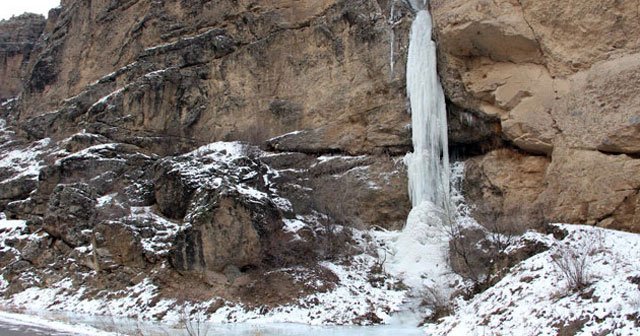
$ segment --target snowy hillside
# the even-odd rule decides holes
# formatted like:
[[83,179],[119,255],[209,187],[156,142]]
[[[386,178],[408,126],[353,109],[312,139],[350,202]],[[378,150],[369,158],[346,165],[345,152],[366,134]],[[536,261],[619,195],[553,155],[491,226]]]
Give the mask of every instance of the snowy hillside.
[[[526,238],[540,241],[549,246],[549,250],[534,256],[518,264],[497,284],[468,301],[460,301],[453,316],[444,318],[442,323],[427,326],[425,330],[430,335],[640,335],[640,235],[585,226],[569,225],[557,225],[568,233],[564,239],[558,240],[550,236],[529,233]],[[567,268],[558,265],[563,260],[570,260],[569,266],[574,265],[585,275],[586,287],[577,289],[561,271]]]

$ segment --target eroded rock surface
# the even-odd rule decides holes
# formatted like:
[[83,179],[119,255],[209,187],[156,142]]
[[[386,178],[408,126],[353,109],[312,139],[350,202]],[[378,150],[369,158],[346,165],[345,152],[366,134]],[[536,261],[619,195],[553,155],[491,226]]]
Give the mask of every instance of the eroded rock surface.
[[22,91],[23,79],[24,72],[28,65],[32,51],[41,34],[44,29],[46,21],[44,17],[40,15],[26,13],[7,20],[0,21],[0,101],[15,97]]
[[[638,137],[640,52],[640,23],[637,19],[637,6],[633,2],[607,1],[543,1],[513,0],[478,1],[435,1],[432,5],[436,33],[440,48],[440,72],[447,96],[456,106],[499,121],[499,135],[512,145],[530,154],[548,156],[552,162],[542,178],[536,177],[529,180],[539,197],[524,197],[542,207],[546,220],[559,221],[599,223],[615,209],[627,219],[635,213],[627,203],[631,201],[607,192],[582,192],[592,188],[600,190],[597,181],[606,181],[610,185],[625,185],[630,194],[637,194],[637,187],[627,182],[639,173],[624,177],[616,171],[609,171],[611,161],[619,160],[615,154],[629,154],[627,165],[634,166],[638,147]],[[509,188],[518,188],[519,178],[528,179],[518,169],[512,170],[511,159],[488,154],[481,161],[491,160],[506,174],[517,176]],[[609,227],[640,230],[632,224],[609,220],[605,224]],[[474,177],[479,185],[492,184],[489,177],[476,172]],[[590,159],[570,168],[569,162],[586,156]],[[498,217],[509,208],[497,206],[494,213]],[[578,176],[576,172],[587,166],[592,167],[587,174]],[[473,202],[482,209],[484,200],[477,197]],[[594,203],[601,210],[593,211]],[[578,210],[587,206],[593,210]],[[579,212],[593,215],[575,215]]]

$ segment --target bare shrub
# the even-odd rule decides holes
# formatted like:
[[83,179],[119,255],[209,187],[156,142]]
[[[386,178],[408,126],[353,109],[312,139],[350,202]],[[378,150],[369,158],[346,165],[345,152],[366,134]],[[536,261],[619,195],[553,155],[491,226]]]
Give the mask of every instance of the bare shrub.
[[317,254],[321,259],[332,260],[342,256],[349,255],[352,251],[351,245],[352,239],[352,232],[350,228],[336,224],[329,218],[325,217],[320,220],[320,226],[316,231],[316,238]]
[[589,286],[592,280],[591,267],[594,255],[605,251],[602,234],[599,232],[592,232],[582,237],[575,245],[563,244],[555,247],[551,255],[551,258],[555,267],[563,276],[567,282],[570,290],[579,291]]
[[337,179],[333,176],[321,176],[314,181],[312,187],[315,192],[312,199],[312,208],[319,212],[328,216],[334,223],[340,225],[362,229],[365,224],[358,222],[357,217],[359,211],[358,207],[365,195],[364,192],[366,188],[362,186],[363,182],[354,176],[346,174]]
[[450,237],[449,244],[449,264],[454,272],[466,279],[471,281],[479,291],[483,284],[491,275],[494,270],[492,268],[494,261],[497,259],[499,252],[495,246],[490,240],[486,239],[486,232],[480,229],[461,228],[460,230],[456,231],[454,235]]
[[209,327],[206,321],[206,317],[204,313],[198,310],[190,312],[188,312],[186,307],[184,307],[180,315],[180,323],[184,326],[185,330],[189,336],[207,336]]
[[568,283],[570,288],[576,290],[580,290],[588,286],[590,277],[589,276],[589,256],[570,248],[564,248],[562,249],[558,249],[555,254],[552,255],[552,261],[557,268],[564,276]]
[[260,118],[245,128],[238,131],[235,137],[237,140],[244,141],[253,146],[263,147],[266,141],[272,136],[273,128],[273,123],[268,120],[260,120]]
[[[472,283],[472,290],[475,294],[487,288],[503,274],[505,269],[513,263],[513,257],[506,252],[508,247],[513,245],[524,231],[522,227],[518,225],[518,221],[502,222],[496,220],[485,226],[463,225],[464,221],[459,220],[469,215],[469,210],[458,196],[445,202],[441,217],[444,225],[444,230],[449,238],[449,251],[448,258],[449,264],[454,272]],[[461,181],[452,181],[459,189]]]
[[422,296],[422,305],[428,307],[432,313],[426,317],[423,323],[435,323],[441,318],[451,315],[453,312],[453,306],[450,299],[443,290],[433,287],[426,287],[426,288]]
[[525,223],[525,220],[523,220],[517,216],[513,216],[508,218],[501,218],[496,214],[494,214],[493,219],[482,223],[481,225],[486,229],[487,238],[492,241],[500,252],[504,252],[509,246],[513,245],[526,230],[527,228],[521,223]]

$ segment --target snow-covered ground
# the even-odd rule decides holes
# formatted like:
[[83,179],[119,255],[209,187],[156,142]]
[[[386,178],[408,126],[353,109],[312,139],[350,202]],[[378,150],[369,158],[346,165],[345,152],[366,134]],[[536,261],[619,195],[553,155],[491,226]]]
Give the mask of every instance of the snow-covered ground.
[[[444,318],[443,323],[426,326],[425,332],[430,335],[640,335],[640,235],[609,230],[594,227],[564,224],[558,226],[569,234],[562,240],[529,232],[528,238],[540,240],[551,248],[547,251],[536,255],[518,264],[498,283],[468,301],[460,301],[454,315]],[[559,266],[552,259],[568,255],[582,266],[587,286],[579,291],[573,288]]]
[[[582,335],[606,334],[621,335],[640,335],[640,241],[640,235],[583,226],[559,225],[569,233],[563,240],[537,233],[527,233],[524,238],[543,242],[549,249],[514,266],[500,282],[467,301],[459,300],[454,304],[454,313],[437,324],[427,325],[423,331],[430,335],[555,335],[561,332]],[[415,307],[421,291],[412,291],[397,282],[403,278],[406,285],[417,287],[441,285],[447,294],[458,288],[450,287],[457,277],[451,275],[446,264],[447,236],[435,230],[419,226],[415,232],[354,231],[355,240],[363,252],[347,260],[322,262],[321,266],[331,271],[339,279],[334,289],[302,297],[298,302],[267,309],[257,308],[253,309],[237,304],[224,305],[205,319],[224,334],[242,334],[258,328],[263,335],[339,334],[410,334],[417,330],[415,317],[402,322],[402,311]],[[179,305],[173,300],[156,298],[160,289],[148,278],[120,292],[101,295],[87,295],[91,289],[72,285],[72,279],[63,279],[43,287],[36,285],[8,298],[0,299],[0,307],[18,307],[28,312],[54,311],[129,317],[138,321],[155,321],[159,315],[163,324],[169,327],[178,325],[185,311],[190,315],[207,310],[218,298],[196,304]],[[239,193],[256,200],[280,199],[270,180],[280,172],[270,170],[263,178],[268,191],[260,191],[241,181],[253,178],[254,171],[243,170],[244,149],[240,143],[215,143],[184,155],[174,166],[188,180],[215,188],[227,177],[227,183],[236,187]],[[27,155],[10,152],[0,158],[0,167],[13,169],[14,173],[36,177],[40,166],[42,154],[53,150],[48,142],[21,148]],[[166,253],[169,246],[165,243],[179,231],[179,225],[158,216],[150,207],[133,208],[131,216],[157,223],[160,234],[143,241],[145,250]],[[20,253],[9,241],[38,241],[46,232],[29,234],[24,221],[11,221],[0,219],[0,252],[19,260]],[[578,256],[585,266],[587,286],[578,291],[572,290],[553,258],[558,255]],[[452,196],[458,224],[464,227],[476,226],[457,186],[463,174],[464,165],[454,165],[452,173]],[[297,231],[312,224],[314,218],[298,217],[286,221],[285,230],[295,235]],[[385,328],[335,328],[323,329],[325,325],[369,323],[373,320],[390,325]],[[437,226],[437,220],[426,217],[435,212],[427,210],[423,213],[416,210],[414,222],[427,222]],[[111,203],[114,195],[104,195],[98,200],[101,205]],[[9,287],[9,282],[0,275],[0,293]],[[98,145],[81,153],[87,153],[111,145]],[[283,200],[278,204],[283,211],[290,208]],[[291,269],[292,274],[305,273],[306,269]],[[207,171],[220,171],[218,175],[208,175]],[[79,277],[96,276],[91,271]],[[194,165],[193,161],[203,161],[205,165]],[[329,161],[332,157],[321,157],[320,161]],[[42,328],[55,329],[48,324]],[[24,277],[35,276],[25,272]],[[304,324],[293,327],[291,323]]]
[[84,324],[75,324],[56,321],[33,315],[29,315],[0,311],[0,334],[7,333],[11,335],[22,335],[26,336],[43,335],[54,336],[65,335],[109,336],[114,336],[119,335],[116,333],[103,331]]
[[[311,325],[370,323],[365,317],[375,314],[382,322],[390,322],[392,313],[400,310],[406,294],[401,288],[394,289],[394,280],[384,277],[378,282],[372,282],[369,276],[369,270],[379,262],[376,258],[365,254],[354,257],[349,267],[336,263],[323,262],[322,265],[338,276],[339,284],[332,290],[322,293],[315,293],[302,298],[298,302],[266,310],[261,308],[253,309],[237,304],[232,304],[222,307],[205,319],[212,323],[240,323],[247,322],[263,324],[268,323],[301,323]],[[96,314],[106,316],[134,317],[143,320],[155,320],[157,316],[163,316],[161,322],[171,325],[180,322],[186,312],[190,316],[204,311],[218,300],[217,298],[195,304],[176,304],[175,300],[162,299],[151,304],[158,293],[158,286],[146,280],[119,293],[114,293],[118,298],[91,297],[87,295],[88,288],[73,289],[71,280],[66,279],[45,288],[32,287],[14,295],[9,300],[0,300],[0,304],[17,307],[28,311],[37,312],[45,309],[49,311],[67,311],[82,314]]]

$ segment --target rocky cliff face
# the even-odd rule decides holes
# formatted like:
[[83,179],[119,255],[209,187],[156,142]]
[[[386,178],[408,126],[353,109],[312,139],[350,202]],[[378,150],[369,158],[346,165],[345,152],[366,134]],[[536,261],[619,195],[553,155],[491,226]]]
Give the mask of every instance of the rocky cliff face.
[[[405,108],[404,56],[410,11],[399,5],[390,18],[391,2],[367,0],[351,1],[254,2],[250,1],[104,1],[64,1],[59,9],[53,10],[29,59],[22,67],[24,78],[20,83],[19,98],[2,105],[2,149],[0,169],[0,208],[9,218],[27,220],[25,232],[30,238],[6,248],[7,258],[23,261],[3,269],[3,277],[11,283],[5,295],[60,279],[46,271],[51,266],[69,271],[76,286],[115,290],[128,285],[132,277],[153,276],[156,283],[164,283],[162,296],[174,297],[198,288],[191,300],[213,295],[234,301],[240,296],[259,306],[284,286],[298,286],[299,277],[288,276],[262,288],[268,295],[262,300],[248,294],[263,274],[284,267],[297,267],[311,287],[320,273],[331,289],[337,277],[316,263],[354,253],[350,229],[401,228],[409,209],[402,155],[410,148],[409,117]],[[394,38],[394,65],[390,64],[389,50]],[[285,299],[290,300],[314,290],[306,289]],[[85,272],[96,272],[100,276],[87,280]]]
[[[512,166],[522,154],[506,155],[489,154],[472,160],[468,183],[488,186],[474,200],[479,215],[485,217],[488,204],[497,204],[490,213],[505,220],[514,214],[539,212],[540,216],[524,216],[524,220],[532,224],[539,220],[594,224],[606,227],[638,231],[637,219],[640,212],[637,196],[640,189],[638,138],[640,109],[639,91],[640,77],[640,23],[636,4],[631,2],[607,1],[458,1],[433,1],[432,7],[440,49],[440,70],[448,97],[457,106],[499,123],[499,135],[510,144],[526,155],[538,155],[520,169]],[[525,195],[520,201],[510,195]]]
[[[387,19],[388,4],[374,1],[306,1],[293,4],[286,1],[264,4],[241,2],[168,1],[160,5],[147,1],[112,2],[108,1],[79,2],[71,1],[59,14],[52,29],[46,32],[44,46],[34,57],[33,68],[28,79],[20,120],[28,120],[46,111],[57,111],[57,126],[45,132],[47,136],[65,135],[71,126],[106,132],[105,125],[126,132],[169,135],[175,138],[171,141],[205,143],[222,140],[250,140],[257,143],[293,131],[302,131],[278,149],[287,151],[295,141],[295,151],[362,153],[403,152],[409,147],[403,78],[402,61],[398,61],[396,74],[391,75],[389,65],[389,49],[392,29]],[[124,118],[130,111],[138,111],[130,118]],[[105,96],[109,96],[100,104],[93,105]]]
[[44,17],[40,15],[30,14],[25,14],[6,20],[0,21],[0,102],[16,96],[22,89],[22,76],[25,71],[29,61],[31,53],[43,30],[46,22]]
[[[325,154],[368,155],[369,159],[360,162],[356,166],[374,165],[380,175],[398,171],[388,157],[401,155],[410,148],[410,133],[405,106],[403,59],[408,11],[399,5],[392,25],[388,16],[390,2],[364,1],[311,1],[293,4],[285,1],[271,4],[187,1],[164,2],[160,5],[146,1],[132,1],[116,4],[110,1],[70,1],[53,14],[30,66],[22,99],[9,116],[19,127],[19,132],[30,139],[51,138],[57,142],[82,130],[105,137],[109,141],[131,144],[162,156],[182,153],[214,141],[247,141],[273,151],[302,153],[314,156]],[[408,207],[408,199],[402,187],[395,186],[405,178],[381,183],[378,196],[369,189],[357,192],[365,200],[377,202],[366,206],[380,209],[379,215],[371,211],[357,211],[368,216],[355,220],[376,225],[397,227],[404,220]],[[395,49],[395,72],[391,72],[389,49],[394,31],[399,31]],[[355,166],[346,163],[343,173]],[[319,173],[315,176],[337,174],[333,172]]]

